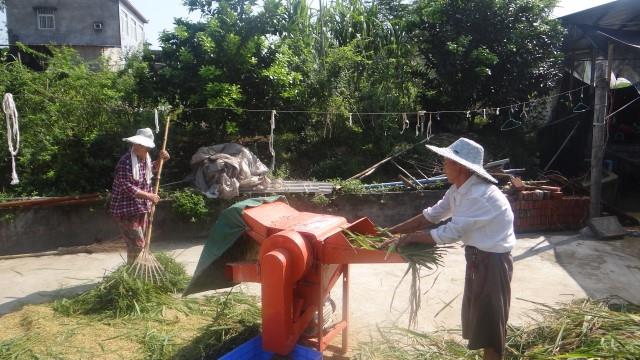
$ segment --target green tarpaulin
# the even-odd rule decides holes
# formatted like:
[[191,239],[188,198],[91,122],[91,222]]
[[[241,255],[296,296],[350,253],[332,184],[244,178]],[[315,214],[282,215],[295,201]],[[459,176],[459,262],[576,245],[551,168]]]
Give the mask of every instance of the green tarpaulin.
[[269,197],[253,198],[241,201],[224,210],[217,219],[205,244],[191,281],[182,296],[205,291],[230,287],[235,285],[224,276],[224,265],[229,262],[256,259],[258,252],[258,245],[255,241],[242,236],[247,227],[242,217],[242,213],[246,207],[256,207],[263,204],[278,201],[287,202],[286,197],[278,195]]

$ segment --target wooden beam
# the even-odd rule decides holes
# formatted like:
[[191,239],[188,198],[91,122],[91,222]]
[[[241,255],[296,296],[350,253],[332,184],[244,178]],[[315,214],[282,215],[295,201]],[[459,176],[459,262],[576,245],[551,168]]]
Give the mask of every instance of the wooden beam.
[[612,61],[614,50],[614,44],[609,42],[607,53],[606,77],[601,77],[595,80],[595,90],[594,111],[592,141],[591,168],[590,201],[590,218],[600,217],[601,211],[602,166],[606,143],[605,142],[605,128],[606,124],[605,119],[608,103],[607,99],[610,85]]

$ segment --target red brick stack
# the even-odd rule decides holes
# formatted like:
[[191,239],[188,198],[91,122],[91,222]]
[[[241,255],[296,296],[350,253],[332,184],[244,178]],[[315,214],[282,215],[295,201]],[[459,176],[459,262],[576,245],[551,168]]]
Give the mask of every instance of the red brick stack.
[[536,231],[576,230],[581,228],[588,217],[590,199],[586,196],[564,196],[560,188],[541,184],[537,182],[533,185],[527,184],[515,177],[507,191],[514,215],[514,228],[517,233]]

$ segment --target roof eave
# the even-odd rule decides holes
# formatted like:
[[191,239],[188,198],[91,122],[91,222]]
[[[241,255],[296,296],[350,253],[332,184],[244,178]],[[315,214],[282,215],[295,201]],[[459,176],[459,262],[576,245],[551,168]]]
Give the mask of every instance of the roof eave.
[[148,19],[145,18],[140,11],[136,9],[134,5],[128,0],[120,0],[125,6],[129,8],[129,10],[133,13],[138,17],[139,17],[142,22],[146,24],[149,22]]

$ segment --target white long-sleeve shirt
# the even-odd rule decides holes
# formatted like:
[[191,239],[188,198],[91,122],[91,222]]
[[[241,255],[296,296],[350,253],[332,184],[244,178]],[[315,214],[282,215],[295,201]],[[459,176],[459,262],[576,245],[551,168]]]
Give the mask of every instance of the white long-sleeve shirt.
[[424,217],[429,221],[436,224],[451,217],[450,222],[430,230],[431,235],[437,244],[446,244],[461,241],[466,245],[474,246],[483,251],[498,253],[503,253],[511,251],[515,245],[516,240],[513,227],[514,216],[506,196],[495,186],[483,180],[474,174],[459,189],[456,185],[452,185],[441,200],[433,206],[423,210]]

